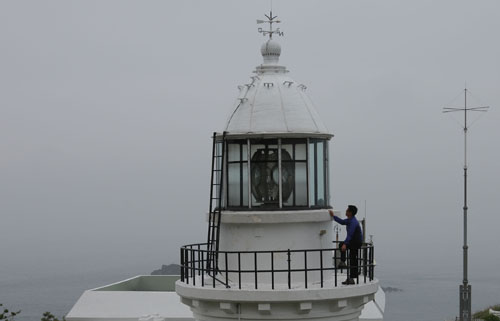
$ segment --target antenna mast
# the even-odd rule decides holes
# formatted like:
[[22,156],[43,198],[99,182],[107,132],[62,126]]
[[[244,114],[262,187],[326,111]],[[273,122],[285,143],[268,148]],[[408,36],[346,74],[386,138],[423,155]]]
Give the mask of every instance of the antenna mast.
[[488,110],[489,106],[484,106],[468,108],[467,105],[467,88],[464,88],[464,108],[449,108],[447,107],[443,108],[443,113],[456,112],[464,112],[464,123],[463,127],[464,135],[464,194],[463,217],[463,282],[460,286],[459,291],[459,300],[460,302],[459,321],[471,321],[472,314],[471,309],[471,286],[468,282],[468,254],[467,231],[467,213],[468,209],[467,200],[467,172],[468,168],[467,161],[467,134],[468,130],[467,121],[467,113],[471,111],[484,112]]

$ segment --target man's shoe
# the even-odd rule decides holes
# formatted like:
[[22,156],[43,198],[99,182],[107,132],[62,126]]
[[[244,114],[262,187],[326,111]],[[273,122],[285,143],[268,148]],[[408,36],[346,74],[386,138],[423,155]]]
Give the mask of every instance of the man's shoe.
[[337,267],[339,269],[345,269],[347,268],[347,264],[346,266],[345,262],[340,261]]
[[344,282],[341,283],[344,285],[353,285],[355,284],[355,280],[351,278],[346,279]]

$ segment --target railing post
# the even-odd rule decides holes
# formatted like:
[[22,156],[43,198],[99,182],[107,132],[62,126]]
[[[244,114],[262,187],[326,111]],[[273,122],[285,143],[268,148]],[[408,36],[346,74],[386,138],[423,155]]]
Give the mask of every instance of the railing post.
[[202,287],[204,287],[205,271],[205,257],[204,253],[206,252],[202,251],[201,252],[201,258],[202,262],[201,269],[201,277]]
[[184,252],[185,258],[184,257],[185,271],[186,283],[189,284],[189,250],[186,248]]
[[271,252],[271,274],[272,288],[274,291],[274,252],[271,251],[270,254]]
[[197,247],[197,251],[198,263],[197,261],[198,265],[198,275],[201,275],[201,267],[200,252],[201,252],[200,249],[200,244],[198,244]]
[[228,271],[228,254],[229,253],[225,252],[225,273],[226,281],[225,279],[226,284],[226,288],[229,288],[229,284]]
[[194,249],[191,249],[191,266],[192,271],[191,273],[193,277],[193,285],[196,285],[196,267],[195,254]]
[[288,288],[291,289],[291,256],[290,249],[287,250],[288,272]]
[[258,274],[257,269],[258,271],[257,256],[257,252],[254,252],[254,265],[255,281],[255,289],[259,288],[258,287]]
[[356,249],[357,254],[356,257],[356,279],[358,285],[359,283],[359,274],[361,260],[360,257],[360,249]]
[[305,277],[305,287],[307,290],[308,286],[308,282],[307,275],[308,277],[307,268],[307,250],[304,250],[304,261]]
[[[347,268],[346,267],[347,278],[349,278],[351,277],[350,272],[351,268],[350,251],[352,251],[348,248],[346,248],[345,253],[346,260],[346,264]],[[342,269],[341,270],[342,272]]]
[[180,251],[180,263],[181,267],[180,271],[181,275],[181,282],[184,282],[184,262],[183,253],[183,249],[181,246]]
[[365,244],[363,250],[363,269],[364,279],[364,283],[366,283],[368,269],[367,264],[368,260],[367,259],[368,249],[368,245]]
[[212,279],[212,287],[215,288],[216,286],[216,268],[214,262],[214,252],[212,251],[210,251],[211,259],[209,260],[211,265]]
[[373,280],[374,276],[374,267],[375,269],[374,260],[374,247],[372,244],[371,249],[371,268],[372,266],[371,275],[371,281]]
[[236,253],[238,254],[238,277],[239,289],[241,289],[241,252]]
[[337,287],[337,247],[335,247],[334,250],[334,286]]
[[323,258],[322,253],[323,255],[323,250],[321,250],[319,251],[320,255],[320,275],[321,283],[321,287],[322,289],[324,285],[323,274]]

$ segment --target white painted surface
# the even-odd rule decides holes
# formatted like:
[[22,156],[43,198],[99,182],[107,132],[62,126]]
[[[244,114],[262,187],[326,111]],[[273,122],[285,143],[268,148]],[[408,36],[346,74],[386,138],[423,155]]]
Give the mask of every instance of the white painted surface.
[[123,291],[95,291],[89,290],[84,292],[77,302],[66,316],[66,320],[70,321],[93,320],[91,321],[108,320],[137,320],[142,317],[155,314],[166,320],[193,320],[192,314],[189,308],[181,303],[178,296],[175,292],[171,292]]
[[496,316],[500,317],[500,311],[492,310],[494,309],[489,309],[489,313]]
[[222,224],[221,229],[220,250],[225,251],[283,250],[316,249],[328,249],[334,247],[332,229],[333,225],[330,220],[325,222],[291,223],[263,224]]
[[[189,307],[181,303],[178,296],[175,292],[163,291],[148,291],[146,287],[141,291],[105,291],[99,290],[118,284],[131,281],[139,277],[134,277],[117,283],[85,291],[65,318],[69,321],[95,321],[126,320],[159,321],[167,320],[178,321],[188,321],[195,320]],[[243,296],[255,301],[265,301],[257,304],[259,314],[270,315],[273,311],[276,313],[277,306],[272,304],[268,297],[259,295],[257,291],[251,291],[253,295],[247,296],[248,292],[242,292]],[[368,302],[363,310],[360,319],[368,321],[381,320],[380,312],[373,302]],[[311,299],[310,295],[305,297],[297,290],[295,295],[289,297],[296,299]],[[347,299],[340,299],[335,306],[342,308],[347,306]],[[191,304],[196,307],[200,307],[200,300],[191,300]],[[380,291],[375,295],[375,299],[380,307]],[[350,295],[354,292],[347,287],[343,288],[349,290],[341,295]],[[314,307],[314,300],[300,302],[311,303]],[[274,292],[267,291],[272,297]],[[324,297],[320,293],[317,298]],[[386,305],[384,300],[382,307]]]
[[[261,224],[288,223],[315,222],[320,222],[333,221],[327,209],[321,209],[319,210],[301,210],[289,211],[285,210],[281,211],[222,211],[221,223],[226,224],[234,223]],[[341,217],[341,212],[335,210],[335,215]],[[207,215],[207,222],[208,220],[208,213]]]
[[241,289],[236,288],[227,288],[220,286],[213,288],[209,285],[204,287],[196,286],[179,281],[176,282],[176,292],[183,297],[191,299],[202,300],[211,300],[229,302],[285,302],[292,301],[296,302],[300,301],[339,300],[367,296],[374,296],[378,289],[378,279],[365,284],[360,282],[360,284],[346,286],[342,285],[335,287],[331,285],[320,288],[319,284],[310,287],[306,289],[302,284],[298,283],[291,289],[284,287],[273,290],[270,287],[266,289],[254,289],[251,283]]
[[[327,210],[309,210],[305,211],[263,211],[255,212],[251,211],[243,212],[223,212],[221,221],[219,250],[224,251],[276,251],[318,249],[329,249],[334,248],[333,239],[333,222]],[[259,270],[270,270],[274,263],[274,270],[287,270],[289,256],[284,252],[273,254],[274,262],[271,262],[271,253],[261,253],[257,255],[257,265]],[[254,270],[255,264],[253,254],[241,254],[239,260],[237,254],[227,254],[227,264],[229,270],[238,270],[239,264],[242,270]],[[307,253],[307,268],[320,268],[320,255],[323,255],[323,267],[333,267],[332,251]],[[292,252],[290,256],[292,269],[303,269],[305,264],[305,255],[301,252]],[[276,273],[275,278],[275,283],[288,283],[288,275],[284,273]],[[270,273],[258,274],[259,283],[272,282]],[[252,282],[255,276],[249,272],[241,275],[242,282]],[[308,276],[308,282],[316,282],[320,280],[320,274],[310,272]],[[293,282],[302,282],[305,278],[304,273],[293,273]],[[226,256],[222,254],[218,259],[222,267],[226,265]],[[229,273],[229,280],[237,280],[240,276],[236,273]]]
[[[378,288],[378,280],[372,282],[364,284],[337,287],[329,286],[322,288],[318,286],[306,289],[302,286],[297,288],[289,289],[285,287],[281,289],[264,289],[254,290],[250,285],[242,289],[226,288],[222,286],[214,288],[194,286],[178,281],[176,285],[176,291],[183,298],[182,302],[190,306],[197,320],[205,320],[209,321],[225,319],[265,320],[304,320],[308,319],[336,321],[344,320],[358,320],[364,305],[372,300]],[[258,309],[261,304],[268,305],[263,309]],[[192,302],[197,302],[196,307]],[[221,302],[225,304],[223,309]]]
[[377,292],[373,301],[368,302],[364,307],[362,311],[360,316],[360,320],[369,321],[382,321],[383,319],[385,308],[385,293],[380,286]]

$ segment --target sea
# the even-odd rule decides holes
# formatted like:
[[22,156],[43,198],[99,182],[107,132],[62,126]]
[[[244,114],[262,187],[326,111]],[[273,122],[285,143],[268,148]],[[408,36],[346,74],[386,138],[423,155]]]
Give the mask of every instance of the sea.
[[[151,271],[129,271],[125,268],[112,270],[74,271],[52,273],[45,271],[39,275],[32,274],[23,276],[18,274],[14,277],[5,274],[0,274],[0,303],[11,310],[22,310],[15,320],[20,321],[39,321],[45,311],[49,311],[61,320],[67,313],[85,290],[116,282],[140,274],[148,274],[157,267],[151,267]],[[435,321],[454,320],[458,312],[458,290],[461,279],[459,273],[447,273],[446,271],[422,272],[410,269],[379,269],[377,277],[383,287],[397,289],[396,291],[386,291],[385,321]],[[500,303],[500,277],[496,276],[497,272],[490,275],[471,278],[473,310],[477,310]]]

